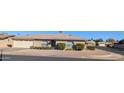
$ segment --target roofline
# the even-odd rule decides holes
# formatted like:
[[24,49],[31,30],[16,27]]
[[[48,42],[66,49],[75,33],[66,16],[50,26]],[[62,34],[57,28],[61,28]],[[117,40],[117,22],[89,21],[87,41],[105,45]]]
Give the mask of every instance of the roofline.
[[73,40],[67,39],[32,39],[20,38],[11,38],[14,40],[50,40],[63,41],[87,41],[82,39],[82,40],[71,39]]

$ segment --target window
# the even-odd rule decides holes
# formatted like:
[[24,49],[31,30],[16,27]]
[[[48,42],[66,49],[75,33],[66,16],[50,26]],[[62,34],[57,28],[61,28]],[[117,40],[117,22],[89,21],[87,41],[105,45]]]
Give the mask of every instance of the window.
[[47,46],[47,42],[43,42],[41,43],[42,47],[46,47]]
[[66,42],[66,46],[68,47],[72,47],[73,46],[72,42]]

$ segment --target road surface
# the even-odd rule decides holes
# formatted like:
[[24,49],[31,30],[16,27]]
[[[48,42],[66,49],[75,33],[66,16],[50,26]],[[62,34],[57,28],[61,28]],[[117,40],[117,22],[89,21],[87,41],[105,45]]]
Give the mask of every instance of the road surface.
[[4,55],[3,61],[113,61],[111,60],[97,59],[83,58],[73,58],[59,57],[54,57],[40,56],[29,56],[15,55]]
[[110,52],[122,55],[123,57],[124,55],[124,50],[120,49],[113,48],[105,47],[95,47],[98,49]]

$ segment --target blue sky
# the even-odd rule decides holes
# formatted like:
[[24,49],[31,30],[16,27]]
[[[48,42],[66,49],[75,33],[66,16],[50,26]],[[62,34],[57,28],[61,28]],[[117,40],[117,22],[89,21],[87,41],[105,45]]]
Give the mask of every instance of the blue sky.
[[[63,31],[64,34],[67,34],[77,36],[84,38],[92,39],[90,38],[96,39],[101,38],[105,40],[109,38],[113,38],[117,40],[119,40],[124,39],[124,30],[123,32],[121,31]],[[5,33],[17,35],[26,35],[29,34],[27,35],[34,34],[56,34],[59,32],[57,31],[2,31]]]

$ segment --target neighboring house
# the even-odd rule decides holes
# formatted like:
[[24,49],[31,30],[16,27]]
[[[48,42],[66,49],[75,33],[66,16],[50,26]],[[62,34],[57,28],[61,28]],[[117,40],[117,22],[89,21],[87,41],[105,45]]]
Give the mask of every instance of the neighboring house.
[[85,44],[85,39],[83,39],[79,37],[69,35],[63,34],[38,34],[40,35],[35,35],[23,36],[19,36],[11,38],[13,39],[13,47],[20,48],[30,48],[31,46],[38,47],[50,47],[55,48],[58,42],[59,43],[64,43],[66,44],[66,48],[72,48],[73,45],[77,43],[80,43]]
[[108,47],[112,47],[114,44],[111,42],[106,42],[106,46]]
[[109,41],[107,41],[106,44],[107,47],[115,47],[113,46],[119,42],[115,41],[114,43]]
[[87,40],[89,41],[86,41],[86,45],[89,46],[96,46],[96,45],[95,41],[91,40]]
[[11,37],[14,37],[14,35],[12,35],[0,34],[0,48],[7,47],[10,45],[12,45],[12,41]]
[[106,42],[98,42],[98,46],[106,47],[104,46],[106,46]]

